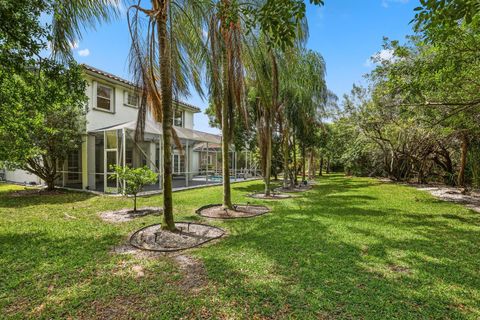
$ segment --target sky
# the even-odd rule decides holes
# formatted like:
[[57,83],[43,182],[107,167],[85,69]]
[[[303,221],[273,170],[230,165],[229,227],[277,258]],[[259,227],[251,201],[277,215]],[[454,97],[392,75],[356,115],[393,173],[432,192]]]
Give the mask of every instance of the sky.
[[[383,37],[402,41],[406,35],[412,34],[412,27],[409,23],[414,15],[413,9],[419,5],[419,0],[325,0],[325,6],[319,7],[307,4],[307,15],[310,36],[307,44],[308,48],[317,51],[322,54],[326,62],[327,70],[327,86],[340,98],[351,90],[353,83],[360,84],[364,83],[363,76],[375,67],[370,60],[371,55],[380,54],[388,59],[389,53],[382,50]],[[127,59],[130,45],[130,39],[126,19],[122,18],[116,21],[99,26],[96,30],[87,30],[79,41],[73,45],[74,55],[78,63],[85,63],[127,79],[131,79],[128,69]],[[203,113],[195,115],[195,129],[207,132],[218,133],[217,129],[209,128],[207,116],[203,112],[208,104],[192,91],[192,96],[181,99],[201,108]]]

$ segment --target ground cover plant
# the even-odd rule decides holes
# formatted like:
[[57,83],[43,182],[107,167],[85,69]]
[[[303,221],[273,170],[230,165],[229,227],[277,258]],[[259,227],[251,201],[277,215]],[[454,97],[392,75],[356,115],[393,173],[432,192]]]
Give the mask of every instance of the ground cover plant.
[[[13,197],[9,193],[22,187],[0,183],[0,316],[7,319],[94,318],[130,318],[173,319],[181,318],[244,319],[290,318],[311,319],[389,319],[478,319],[480,315],[480,215],[460,205],[437,200],[428,194],[411,187],[382,182],[367,178],[349,178],[331,174],[319,180],[312,190],[278,202],[267,202],[272,212],[258,218],[207,222],[227,230],[228,236],[209,245],[172,256],[139,254],[133,255],[112,253],[112,248],[127,241],[129,234],[144,226],[159,222],[159,217],[147,216],[123,223],[113,224],[102,221],[98,215],[102,211],[119,209],[130,205],[130,200],[72,192],[53,195]],[[220,186],[174,193],[176,215],[180,221],[203,221],[194,211],[202,204],[218,202],[223,194]],[[233,202],[265,203],[245,196],[263,190],[262,181],[252,181],[232,185]],[[139,205],[153,205],[161,201],[161,195],[139,198]]]

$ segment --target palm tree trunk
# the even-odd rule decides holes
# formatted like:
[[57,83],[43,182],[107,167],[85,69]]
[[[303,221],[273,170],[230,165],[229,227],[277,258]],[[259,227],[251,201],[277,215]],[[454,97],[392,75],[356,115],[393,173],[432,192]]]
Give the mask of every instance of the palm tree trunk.
[[156,0],[152,2],[154,9],[166,11],[157,18],[158,38],[160,50],[160,81],[162,100],[163,117],[162,121],[163,133],[163,196],[164,200],[162,229],[173,231],[176,230],[173,215],[172,179],[172,123],[173,119],[172,102],[172,83],[171,56],[169,38],[167,32],[167,14],[168,10],[162,10],[160,1]]
[[270,195],[270,185],[271,173],[272,151],[272,135],[269,118],[267,118],[267,122],[266,126],[267,126],[266,130],[267,134],[266,156],[265,175],[264,179],[265,185],[265,195],[268,196]]
[[283,129],[283,146],[282,144],[283,152],[283,169],[284,173],[283,178],[283,188],[288,188],[289,168],[288,169],[289,161],[289,153],[288,132],[288,128]]
[[294,171],[294,185],[297,185],[298,183],[298,170],[297,165],[296,148],[296,144],[295,133],[293,136],[293,153]]
[[319,176],[322,176],[323,174],[324,159],[323,156],[321,156],[320,161]]
[[134,197],[134,207],[133,212],[136,213],[137,211],[137,195],[135,192]]
[[314,156],[314,154],[313,150],[310,150],[309,165],[309,171],[308,176],[309,180],[313,179],[313,178],[315,175]]
[[229,116],[228,111],[230,108],[231,99],[230,98],[229,67],[229,57],[227,50],[229,49],[224,49],[223,56],[223,91],[222,114],[222,159],[223,191],[223,208],[233,209],[231,198],[230,178],[229,165],[229,145],[230,139]]
[[306,180],[306,153],[305,146],[302,146],[302,182]]
[[463,133],[461,139],[461,156],[460,167],[457,182],[458,186],[464,187],[465,185],[465,172],[467,161],[467,157],[469,144],[469,140],[468,137],[466,133]]

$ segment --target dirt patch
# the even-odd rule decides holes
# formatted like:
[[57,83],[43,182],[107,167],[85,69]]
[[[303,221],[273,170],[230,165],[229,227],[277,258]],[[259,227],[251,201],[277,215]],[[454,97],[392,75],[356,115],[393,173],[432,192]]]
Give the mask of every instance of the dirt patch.
[[199,260],[187,255],[177,255],[172,258],[179,266],[180,269],[183,274],[183,276],[179,283],[180,288],[190,293],[198,293],[202,288],[206,286],[207,282],[206,272],[203,263]]
[[431,194],[435,197],[441,200],[463,204],[470,209],[480,213],[480,193],[476,192],[472,192],[466,193],[463,189],[443,186],[417,186],[417,189],[429,192]]
[[113,211],[103,212],[99,214],[101,218],[105,221],[112,223],[116,223],[127,222],[132,220],[136,218],[143,217],[149,215],[161,215],[164,209],[157,207],[144,207],[139,209],[135,212],[130,209],[124,209]]
[[267,196],[263,193],[257,193],[248,195],[250,197],[255,199],[270,200],[278,200],[290,198],[293,197],[289,194],[275,193],[271,193],[271,194]]
[[266,213],[271,210],[265,206],[259,205],[252,205],[248,204],[244,205],[234,205],[234,210],[227,209],[222,207],[219,203],[218,205],[208,205],[201,208],[196,211],[201,216],[209,218],[224,219],[247,218],[258,216]]
[[13,191],[8,194],[11,197],[17,198],[18,197],[41,196],[47,196],[60,195],[65,194],[65,192],[60,190],[55,189],[53,190],[49,190],[38,188],[31,188],[33,189],[29,189],[19,190]]
[[287,188],[281,187],[274,190],[277,192],[281,192],[292,193],[308,191],[308,190],[312,189],[312,185],[308,184],[309,185],[299,185],[292,188],[293,187],[289,187]]
[[75,316],[76,319],[100,319],[104,320],[111,319],[130,319],[146,317],[148,312],[144,305],[144,300],[141,296],[117,296],[112,300],[108,301],[96,300],[91,303],[88,311],[86,310]]
[[389,264],[391,265],[388,265],[388,269],[396,273],[406,274],[410,274],[411,272],[411,270],[407,267],[393,264]]
[[130,239],[130,244],[134,247],[144,250],[164,252],[170,252],[188,249],[198,246],[223,236],[225,232],[221,229],[216,227],[197,223],[183,222],[178,222],[174,224],[178,230],[174,232],[161,229],[161,225],[159,224],[148,226],[134,233]]
[[132,255],[140,259],[154,259],[156,258],[165,256],[165,253],[152,251],[147,251],[139,249],[135,247],[128,243],[129,244],[124,244],[113,247],[111,251],[112,254],[128,255]]

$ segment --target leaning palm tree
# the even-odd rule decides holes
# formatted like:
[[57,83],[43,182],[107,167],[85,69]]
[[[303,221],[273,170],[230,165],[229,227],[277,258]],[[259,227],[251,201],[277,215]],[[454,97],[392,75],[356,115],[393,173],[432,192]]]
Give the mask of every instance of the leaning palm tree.
[[[150,0],[146,6],[139,0],[128,9],[128,23],[132,41],[130,59],[130,68],[133,74],[142,97],[137,124],[137,138],[141,137],[143,133],[147,107],[151,112],[154,118],[162,124],[163,152],[163,217],[162,228],[171,231],[176,231],[173,214],[172,181],[172,141],[181,146],[173,126],[173,97],[189,95],[189,84],[193,84],[198,91],[202,93],[199,77],[199,72],[195,67],[195,63],[188,63],[195,59],[196,51],[202,44],[203,35],[201,31],[204,14],[203,10],[208,1],[196,0]],[[147,24],[142,22],[146,16]]]
[[52,17],[52,31],[51,48],[53,56],[62,60],[66,60],[71,58],[71,45],[77,41],[82,39],[82,32],[88,28],[94,28],[100,23],[109,21],[114,18],[118,17],[120,13],[121,0],[54,0],[50,2]]

